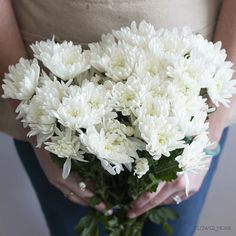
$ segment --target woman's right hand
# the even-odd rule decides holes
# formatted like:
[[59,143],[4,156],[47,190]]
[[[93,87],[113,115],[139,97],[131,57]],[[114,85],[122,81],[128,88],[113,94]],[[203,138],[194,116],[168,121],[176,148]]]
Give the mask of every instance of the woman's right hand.
[[[36,148],[34,144],[32,143],[35,152],[39,162],[44,172],[47,177],[49,182],[55,187],[60,190],[65,197],[66,197],[73,202],[87,207],[89,199],[90,198],[94,195],[92,191],[88,189],[88,185],[84,190],[80,188],[79,183],[80,185],[81,180],[77,173],[73,172],[71,172],[67,179],[64,180],[62,177],[62,169],[55,164],[50,157],[50,156],[49,152],[42,148]],[[104,203],[101,203],[95,207],[97,210],[102,211],[106,208]]]

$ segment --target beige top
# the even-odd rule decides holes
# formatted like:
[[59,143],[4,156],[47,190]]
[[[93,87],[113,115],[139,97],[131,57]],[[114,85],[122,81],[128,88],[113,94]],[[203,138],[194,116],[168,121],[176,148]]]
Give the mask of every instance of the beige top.
[[[108,33],[113,29],[117,29],[123,26],[129,25],[134,20],[137,22],[144,20],[153,24],[156,28],[163,27],[169,28],[178,27],[189,26],[196,32],[200,33],[207,38],[211,40],[220,6],[221,0],[162,0],[32,0],[12,0],[12,2],[26,48],[30,56],[32,55],[28,45],[37,40],[44,40],[55,35],[57,40],[70,40],[85,45],[90,42],[98,41],[102,33]],[[2,115],[0,119],[0,129],[16,137],[21,136],[15,125],[15,116],[16,116],[5,100],[0,99],[0,114]]]

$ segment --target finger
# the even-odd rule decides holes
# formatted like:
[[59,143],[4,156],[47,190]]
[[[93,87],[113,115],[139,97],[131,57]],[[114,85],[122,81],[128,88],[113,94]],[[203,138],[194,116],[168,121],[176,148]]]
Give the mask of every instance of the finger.
[[177,192],[173,194],[173,195],[169,197],[160,204],[161,205],[177,204],[173,197],[177,195],[178,196],[181,198],[181,202],[187,199],[188,198],[185,193],[186,192],[181,191],[179,192]]
[[66,198],[76,204],[78,204],[84,206],[88,206],[88,202],[87,202],[75,195],[71,196],[66,197]]
[[161,203],[160,205],[167,205],[174,204],[175,203],[173,199],[174,198],[169,197],[171,198],[169,198]]
[[[87,188],[87,181],[85,185],[86,185],[85,189],[81,189],[80,185],[81,181],[81,179],[77,174],[72,172],[70,176],[66,179],[67,183],[66,181],[67,187],[68,187],[77,195],[79,199],[83,201],[84,204],[88,205],[89,203],[89,198],[93,197],[94,195],[94,193]],[[102,202],[95,206],[95,207],[97,210],[101,212],[105,210],[106,209],[106,205]]]
[[172,185],[166,184],[159,192],[156,196],[141,208],[137,208],[133,209],[128,213],[128,217],[130,218],[134,218],[140,215],[141,215],[154,207],[158,206],[161,203],[168,198],[174,193],[176,192],[176,188],[175,190]]
[[[86,184],[86,186],[85,190],[80,188],[81,179],[77,174],[72,172],[72,173],[71,177],[73,182],[72,181],[73,186],[75,182],[76,183],[76,187],[75,192],[79,197],[85,200],[94,196],[94,194],[90,189],[89,191],[88,187],[93,187],[93,185],[90,181],[86,181],[85,186]],[[105,210],[106,209],[106,205],[102,202],[95,206],[95,207],[97,210],[101,212]],[[72,185],[71,187],[73,187]]]
[[94,194],[94,193],[87,188],[87,185],[83,191],[80,187],[80,185],[81,179],[74,173],[73,172],[64,182],[64,186],[70,189],[78,196],[81,198],[90,198],[95,195]]
[[141,208],[145,205],[150,201],[159,193],[166,183],[164,182],[160,182],[158,186],[156,192],[147,192],[142,194],[138,199],[134,201],[131,205],[132,208]]
[[71,190],[63,187],[61,186],[56,187],[60,190],[65,197],[66,198],[71,201],[77,204],[79,204],[83,206],[87,206],[88,204],[88,202],[86,200],[82,199],[78,196]]

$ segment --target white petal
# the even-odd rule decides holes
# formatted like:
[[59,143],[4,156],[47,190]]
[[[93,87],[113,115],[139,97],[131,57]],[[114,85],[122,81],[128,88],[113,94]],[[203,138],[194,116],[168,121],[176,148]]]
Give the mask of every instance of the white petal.
[[189,194],[190,184],[189,177],[187,173],[184,173],[185,185],[185,191],[187,198]]
[[67,159],[64,164],[63,167],[63,171],[62,175],[63,179],[65,179],[69,176],[71,168],[71,158],[67,158]]

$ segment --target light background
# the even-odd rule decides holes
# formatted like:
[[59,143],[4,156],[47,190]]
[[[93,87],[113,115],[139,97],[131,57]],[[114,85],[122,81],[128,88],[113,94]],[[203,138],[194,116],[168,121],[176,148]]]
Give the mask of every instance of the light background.
[[[29,180],[21,164],[14,147],[11,138],[5,135],[0,133],[0,236],[49,236],[48,230],[35,194],[32,188]],[[218,169],[213,181],[198,227],[194,236],[232,236],[236,235],[236,186],[235,182],[236,176],[236,125],[230,127],[230,130],[226,145],[222,154]],[[221,230],[217,231],[213,230],[213,227],[221,227]],[[226,230],[227,226],[231,227],[231,230]]]

